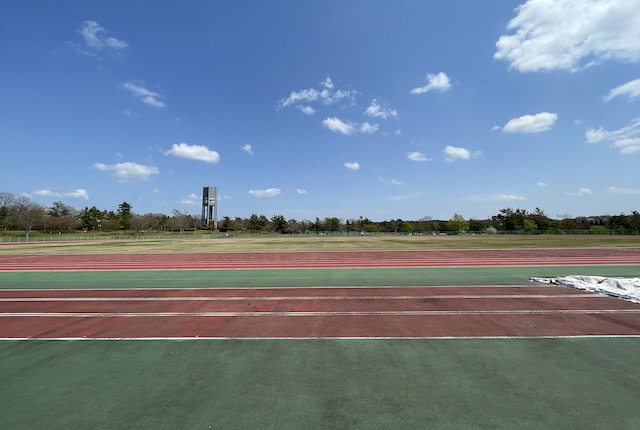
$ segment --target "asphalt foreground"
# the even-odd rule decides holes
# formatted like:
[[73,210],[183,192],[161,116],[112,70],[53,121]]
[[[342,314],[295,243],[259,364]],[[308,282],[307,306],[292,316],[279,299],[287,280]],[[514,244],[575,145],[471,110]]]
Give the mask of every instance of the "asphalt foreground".
[[[56,428],[217,429],[383,428],[494,429],[533,428],[640,429],[640,337],[515,337],[495,338],[376,339],[372,338],[209,339],[135,340],[5,340],[0,343],[0,429]],[[71,272],[67,271],[15,272],[0,273],[0,288],[13,290],[117,288],[236,288],[380,286],[530,286],[529,276],[557,276],[580,273],[614,276],[638,276],[640,265],[631,262],[621,266],[610,262],[580,266],[451,267],[279,269],[237,269]]]

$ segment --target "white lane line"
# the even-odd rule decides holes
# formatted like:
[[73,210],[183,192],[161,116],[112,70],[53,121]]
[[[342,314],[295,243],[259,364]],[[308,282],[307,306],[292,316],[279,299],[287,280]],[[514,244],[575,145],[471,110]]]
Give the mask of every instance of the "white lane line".
[[32,297],[0,298],[0,302],[56,302],[125,301],[276,301],[299,300],[401,300],[424,299],[536,299],[559,298],[605,298],[609,296],[596,293],[579,293],[573,294],[541,295],[537,294],[521,295],[514,294],[510,295],[433,295],[413,296],[409,295],[399,296],[372,295],[368,296],[230,296],[224,297],[196,296],[146,297]]
[[201,341],[205,340],[212,341],[304,341],[312,340],[317,341],[357,341],[362,340],[366,341],[373,340],[499,340],[544,339],[587,339],[610,338],[640,338],[640,335],[617,334],[613,335],[594,334],[592,335],[587,334],[585,335],[550,335],[516,336],[511,335],[499,336],[408,336],[392,337],[388,336],[372,337],[347,337],[343,336],[337,337],[319,337],[315,336],[303,337],[209,337],[205,336],[201,337],[197,336],[191,337],[12,337],[0,337],[0,341]]
[[570,309],[548,310],[483,310],[451,311],[355,311],[333,312],[310,312],[306,311],[294,312],[287,311],[243,312],[114,312],[16,312],[0,313],[0,317],[35,317],[90,318],[139,317],[186,317],[190,318],[203,317],[301,317],[366,316],[443,316],[466,315],[550,315],[573,314],[640,314],[640,308],[636,309]]

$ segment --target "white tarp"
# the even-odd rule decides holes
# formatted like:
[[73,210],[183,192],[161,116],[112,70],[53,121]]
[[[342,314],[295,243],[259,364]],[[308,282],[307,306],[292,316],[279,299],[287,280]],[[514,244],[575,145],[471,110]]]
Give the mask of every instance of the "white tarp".
[[576,276],[569,276],[550,278],[545,278],[533,277],[529,279],[532,281],[547,283],[567,286],[573,288],[597,292],[622,298],[636,303],[640,303],[640,278],[629,278],[611,277],[574,275]]

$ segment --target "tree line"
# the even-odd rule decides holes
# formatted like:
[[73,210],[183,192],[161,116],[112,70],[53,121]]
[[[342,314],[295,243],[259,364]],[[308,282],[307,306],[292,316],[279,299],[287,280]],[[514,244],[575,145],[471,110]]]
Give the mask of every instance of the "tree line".
[[[283,215],[275,215],[268,219],[265,215],[253,214],[247,218],[224,216],[218,224],[218,231],[225,233],[241,233],[326,234],[348,233],[359,234],[387,233],[408,234],[466,233],[471,232],[491,234],[502,232],[531,233],[535,232],[554,233],[576,230],[587,230],[594,233],[612,231],[623,234],[640,234],[640,214],[637,210],[629,214],[574,217],[563,215],[555,219],[548,216],[538,207],[532,213],[524,209],[507,207],[488,219],[467,219],[457,213],[447,220],[438,220],[428,216],[415,220],[394,219],[386,221],[374,221],[362,216],[356,219],[341,219],[334,217],[311,220],[286,219]],[[136,214],[131,204],[123,201],[115,210],[101,210],[95,207],[76,209],[60,201],[54,202],[50,208],[36,204],[30,197],[0,192],[0,226],[4,234],[9,230],[21,230],[28,238],[31,231],[35,230],[52,233],[93,232],[101,231],[172,232],[199,231],[213,226],[201,226],[201,218],[176,209],[169,215],[156,213]]]

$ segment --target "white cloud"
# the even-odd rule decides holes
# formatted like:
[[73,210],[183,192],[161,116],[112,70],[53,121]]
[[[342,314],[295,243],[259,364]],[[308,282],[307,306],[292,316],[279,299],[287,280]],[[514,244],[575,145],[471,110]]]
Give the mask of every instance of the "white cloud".
[[177,157],[207,162],[208,163],[217,163],[220,158],[219,154],[215,151],[211,150],[205,146],[201,145],[190,145],[186,143],[182,143],[178,144],[173,144],[171,149],[165,152],[164,155],[171,155]]
[[128,82],[121,85],[122,88],[130,92],[134,96],[139,99],[144,103],[157,108],[162,108],[167,106],[160,98],[164,97],[157,93],[146,88],[140,83]]
[[533,115],[525,115],[518,118],[511,119],[503,128],[503,131],[509,133],[536,133],[550,130],[559,116],[555,113],[543,112]]
[[633,194],[640,194],[640,189],[622,188],[613,187],[609,187],[607,190],[608,195],[609,194],[626,194],[624,195]]
[[88,200],[89,196],[86,190],[82,189],[76,189],[75,191],[67,192],[61,192],[53,191],[49,189],[43,189],[32,192],[33,194],[46,197],[62,197],[75,198],[79,199]]
[[592,190],[588,188],[582,188],[578,191],[578,195],[588,195],[592,194]]
[[378,118],[386,119],[389,117],[397,117],[398,115],[396,110],[384,107],[381,106],[377,99],[373,99],[369,107],[365,110],[364,114],[371,117]]
[[606,60],[618,60],[633,62],[640,60],[640,24],[638,20],[640,5],[640,0],[609,0],[605,1],[567,0],[530,0],[516,8],[516,15],[509,23],[507,27],[513,34],[501,35],[496,44],[497,50],[494,55],[495,59],[508,61],[510,66],[522,72],[530,72],[559,69],[574,71],[585,68]]
[[128,45],[125,41],[108,36],[106,30],[96,22],[91,20],[89,20],[84,22],[81,28],[78,32],[83,38],[86,45],[91,48],[98,51],[105,48],[109,49],[120,50],[126,49]]
[[469,159],[481,155],[481,151],[472,152],[467,149],[460,147],[449,146],[444,147],[446,148],[443,151],[445,155],[447,162],[452,162],[458,159],[468,160]]
[[42,190],[37,190],[32,193],[35,195],[46,197],[60,197],[62,193],[55,192],[48,189],[40,189]]
[[390,185],[402,186],[404,182],[393,179],[388,180],[380,176],[378,176],[378,178],[383,184],[387,185],[392,184]]
[[297,193],[301,195],[307,194],[307,191],[303,189],[296,189],[296,193]]
[[350,135],[356,131],[356,127],[352,123],[343,121],[335,117],[326,118],[326,119],[322,121],[322,124],[331,131],[342,134]]
[[88,192],[84,189],[76,189],[75,191],[62,193],[65,197],[82,199],[84,200],[88,200],[89,198]]
[[411,89],[410,94],[420,94],[425,93],[431,91],[443,92],[449,90],[451,87],[450,79],[444,72],[440,72],[437,74],[427,74],[426,78],[427,80],[427,84],[423,86]]
[[640,152],[640,118],[635,118],[630,125],[614,131],[607,131],[601,127],[598,129],[588,129],[585,134],[586,141],[589,143],[610,142],[612,147],[619,149],[620,153],[626,155]]
[[492,132],[498,130],[502,129],[501,128],[500,126],[496,125],[494,125],[491,129],[490,131]]
[[416,162],[423,161],[429,161],[430,159],[423,154],[417,151],[413,151],[415,152],[411,152],[407,153],[407,158],[413,161],[418,161]]
[[297,106],[298,109],[303,113],[307,115],[312,115],[316,112],[314,108],[310,106]]
[[592,190],[588,188],[582,188],[575,192],[571,192],[565,193],[569,195],[582,196],[590,195],[592,194]]
[[466,199],[475,202],[489,202],[522,201],[527,199],[523,195],[506,194],[486,194],[480,195],[472,196]]
[[358,93],[352,90],[336,90],[331,78],[327,77],[324,81],[320,83],[320,88],[311,88],[298,91],[292,91],[287,98],[278,101],[278,108],[283,108],[292,105],[298,105],[305,102],[306,106],[298,108],[307,115],[316,111],[308,104],[317,102],[322,104],[329,105],[344,101],[352,102]]
[[253,196],[262,198],[263,197],[273,197],[277,196],[281,194],[281,190],[277,188],[268,188],[270,189],[258,190],[250,190],[248,193]]
[[378,124],[371,124],[367,122],[365,122],[360,125],[359,130],[361,133],[366,134],[370,134],[374,133],[378,130],[379,126]]
[[356,171],[360,169],[360,166],[358,162],[346,162],[348,163],[344,163],[344,167],[345,167],[348,169]]
[[640,97],[640,79],[636,79],[616,87],[610,90],[608,94],[603,98],[605,102],[609,102],[612,99],[616,97],[622,97],[626,96],[630,100]]
[[193,193],[188,196],[179,200],[179,203],[185,205],[196,205],[200,204],[200,197],[199,197],[194,193]]
[[548,187],[548,184],[544,182],[537,182],[537,185],[542,188],[547,187]]
[[147,181],[151,175],[159,174],[159,169],[154,166],[142,165],[132,162],[123,162],[125,163],[120,163],[109,165],[101,163],[96,163],[92,166],[98,170],[111,172],[122,182],[126,182],[130,180],[135,179]]
[[243,151],[251,155],[253,155],[253,153],[252,146],[249,144],[247,144],[242,147],[242,149]]

